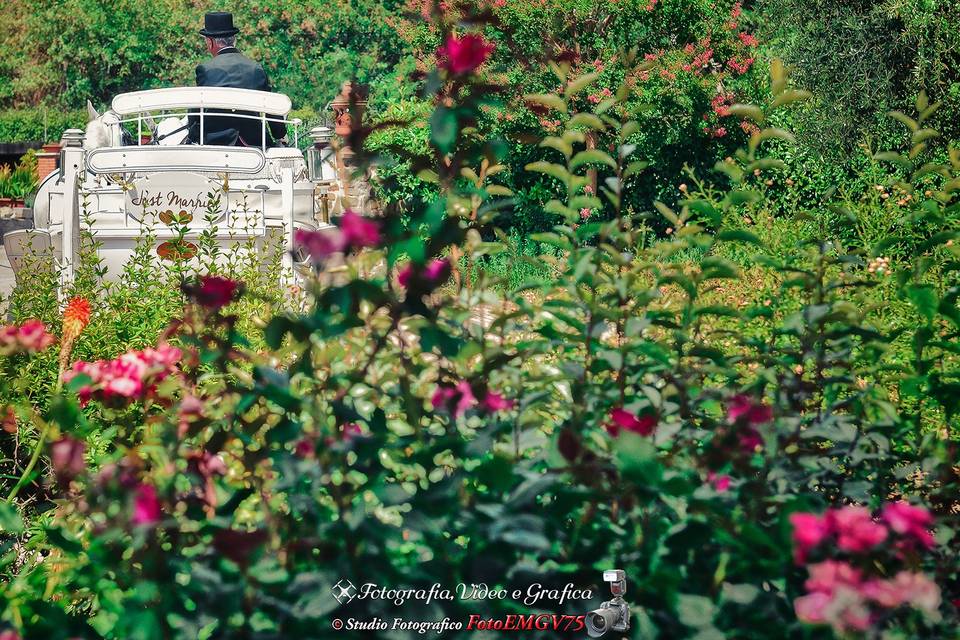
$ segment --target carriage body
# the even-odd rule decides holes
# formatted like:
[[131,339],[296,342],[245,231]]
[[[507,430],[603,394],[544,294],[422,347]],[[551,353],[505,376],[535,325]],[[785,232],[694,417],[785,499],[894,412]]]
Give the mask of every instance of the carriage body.
[[[144,241],[151,243],[150,254],[157,260],[200,260],[191,250],[200,242],[216,244],[221,259],[252,259],[266,264],[280,257],[284,279],[293,280],[298,267],[293,258],[293,236],[296,229],[316,230],[330,227],[330,214],[336,212],[343,188],[337,179],[332,151],[312,157],[310,167],[298,147],[300,121],[286,119],[291,107],[289,97],[280,94],[233,88],[187,87],[141,91],[116,96],[111,111],[101,117],[99,136],[77,131],[65,133],[60,169],[42,182],[34,205],[34,229],[9,234],[3,241],[15,270],[50,264],[62,271],[64,283],[71,278],[84,230],[91,234],[108,278],[117,276]],[[264,132],[259,146],[224,146],[184,144],[180,134],[147,142],[145,133],[164,129],[152,123],[159,117],[175,135],[177,119],[186,124],[187,113],[199,117],[201,134],[211,110],[221,117],[226,109],[238,111],[230,116],[258,119]],[[293,147],[267,147],[269,122],[284,122],[292,131]],[[121,144],[130,130],[137,131],[132,144]],[[100,137],[100,145],[90,144],[93,137]]]

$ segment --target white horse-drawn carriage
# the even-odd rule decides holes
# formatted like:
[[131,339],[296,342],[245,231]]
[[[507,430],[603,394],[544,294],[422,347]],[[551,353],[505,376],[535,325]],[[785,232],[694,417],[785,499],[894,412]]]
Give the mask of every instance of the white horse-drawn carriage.
[[[73,279],[83,230],[87,228],[96,241],[99,257],[109,276],[116,276],[144,238],[150,238],[157,259],[191,260],[190,249],[201,236],[220,245],[222,255],[229,256],[245,246],[265,256],[282,249],[282,278],[291,283],[298,271],[293,252],[294,231],[300,228],[315,230],[329,226],[331,214],[340,208],[344,187],[337,174],[329,129],[319,126],[309,133],[313,141],[306,158],[298,148],[300,120],[287,120],[292,102],[283,94],[230,88],[186,87],[142,91],[118,95],[105,115],[92,113],[86,131],[70,130],[64,133],[59,170],[44,178],[34,202],[34,228],[8,233],[3,243],[20,281],[25,269],[44,261],[60,272],[62,285]],[[262,134],[256,146],[218,146],[186,143],[188,114],[199,120],[201,141],[209,118],[226,114],[231,118],[250,118],[259,121]],[[268,128],[273,121],[288,125],[290,147],[269,147]],[[179,245],[171,252],[171,241]]]

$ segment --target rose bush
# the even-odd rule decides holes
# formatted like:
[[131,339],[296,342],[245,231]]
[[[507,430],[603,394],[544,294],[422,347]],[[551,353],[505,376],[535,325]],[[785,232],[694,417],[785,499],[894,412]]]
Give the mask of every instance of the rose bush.
[[[505,88],[483,75],[486,41],[438,13],[434,25],[443,43],[420,89],[431,105],[429,150],[404,159],[436,188],[437,198],[387,208],[379,219],[350,212],[331,235],[299,234],[297,241],[321,271],[333,256],[343,257],[343,277],[309,279],[310,306],[242,326],[237,307],[249,296],[229,273],[182,284],[189,304],[155,342],[76,362],[44,403],[9,388],[20,430],[48,430],[50,475],[27,470],[31,498],[3,502],[1,623],[23,638],[325,638],[333,618],[393,618],[398,607],[384,600],[336,601],[330,589],[342,579],[405,589],[478,582],[504,589],[575,584],[605,595],[601,569],[625,569],[635,638],[810,638],[846,635],[947,638],[958,622],[960,556],[957,451],[957,231],[929,231],[916,256],[904,257],[891,278],[870,265],[885,247],[845,246],[832,231],[840,204],[801,214],[791,224],[809,223],[817,233],[780,251],[763,240],[772,225],[746,223],[766,216],[764,176],[784,168],[776,154],[793,139],[769,120],[807,94],[791,87],[781,64],[773,64],[764,101],[723,108],[751,125],[748,143],[716,166],[728,182],[708,185],[694,173],[675,207],[657,201],[641,207],[632,193],[648,164],[635,140],[644,126],[628,107],[632,85],[625,81],[597,101],[585,99],[593,81],[561,57],[552,68],[560,90],[526,96],[557,123],[526,168],[552,185],[546,210],[560,222],[536,241],[558,249],[548,259],[559,277],[510,288],[481,269],[470,278],[461,266],[507,250],[496,224],[515,204],[498,177],[507,144],[474,128],[485,106],[496,105]],[[890,174],[890,181],[930,180],[930,195],[916,196],[917,215],[955,219],[960,161]],[[403,617],[426,619],[530,613],[531,608],[511,600],[406,602]],[[4,356],[10,380],[17,380],[18,364],[56,351],[50,339]],[[349,141],[364,169],[378,160],[363,144],[378,128],[357,125]],[[533,610],[581,615],[588,604],[541,602]],[[634,51],[621,62],[639,74],[655,68]],[[44,335],[20,323],[2,335]],[[661,217],[670,232],[659,240],[651,229]],[[894,320],[884,315],[886,303],[902,307]],[[581,216],[603,206],[610,216]],[[459,15],[470,25],[483,16]]]

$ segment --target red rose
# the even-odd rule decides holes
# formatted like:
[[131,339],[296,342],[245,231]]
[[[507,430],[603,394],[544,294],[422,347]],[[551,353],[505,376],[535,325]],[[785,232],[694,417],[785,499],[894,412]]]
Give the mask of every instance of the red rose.
[[239,283],[233,280],[219,276],[211,275],[207,275],[202,277],[198,285],[194,291],[194,297],[197,303],[204,307],[211,309],[219,309],[225,306],[231,302],[239,289]]
[[618,436],[623,429],[644,436],[648,436],[653,433],[657,425],[657,420],[655,416],[651,415],[637,416],[621,408],[617,408],[610,411],[609,415],[611,422],[606,425],[607,431],[613,436]]

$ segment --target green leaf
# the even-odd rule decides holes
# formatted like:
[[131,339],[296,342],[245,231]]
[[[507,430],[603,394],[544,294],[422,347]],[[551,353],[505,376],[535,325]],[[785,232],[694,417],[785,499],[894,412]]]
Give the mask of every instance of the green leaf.
[[543,161],[537,161],[526,165],[525,169],[529,171],[547,174],[560,180],[565,184],[569,183],[571,175],[567,169],[563,166],[555,163],[551,163]]
[[699,595],[683,594],[679,594],[677,604],[677,614],[680,622],[689,627],[695,628],[706,627],[712,624],[715,612],[715,605],[709,598]]
[[635,161],[628,164],[623,173],[623,178],[626,179],[641,172],[651,165],[649,161]]
[[793,103],[810,99],[814,95],[810,92],[805,90],[786,90],[781,93],[771,102],[770,107],[771,111]]
[[906,292],[908,298],[922,316],[930,323],[933,321],[939,304],[939,300],[935,289],[930,285],[909,285]]
[[458,133],[457,124],[457,118],[455,112],[451,109],[441,106],[436,109],[432,115],[430,120],[431,132],[431,140],[440,151],[445,154],[449,153],[453,148],[456,143]]
[[572,155],[573,151],[572,145],[562,138],[555,136],[549,136],[541,142],[539,146],[543,147],[552,148],[562,153],[567,159]]
[[6,502],[0,502],[0,532],[2,532],[14,535],[18,535],[23,532],[24,528],[23,522],[15,506]]
[[729,107],[729,114],[736,117],[745,118],[753,121],[758,124],[764,122],[765,118],[763,110],[756,106],[747,104],[735,104]]
[[920,127],[916,121],[900,111],[889,111],[888,115],[904,124],[913,132],[917,131]]
[[582,126],[599,131],[604,131],[606,127],[602,120],[598,116],[588,113],[578,113],[569,120],[568,127]]
[[670,222],[675,226],[679,226],[680,222],[679,218],[673,210],[663,203],[655,200],[654,205],[661,214]]
[[565,90],[564,94],[568,99],[576,95],[596,80],[599,75],[596,73],[588,73],[572,81]]
[[597,149],[589,149],[577,153],[570,162],[570,168],[575,169],[586,164],[604,164],[615,170],[617,165],[613,158],[608,154]]
[[552,94],[530,94],[523,97],[525,101],[545,106],[552,109],[563,113],[567,113],[567,106],[565,101],[560,96]]
[[763,244],[759,237],[749,231],[743,230],[727,230],[719,232],[716,237],[721,241],[740,242],[752,244],[762,247]]

